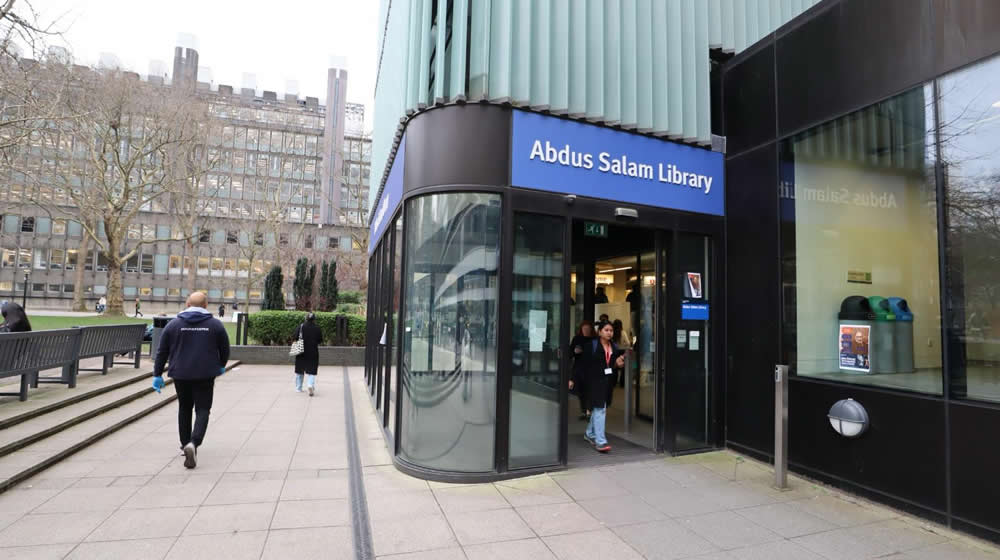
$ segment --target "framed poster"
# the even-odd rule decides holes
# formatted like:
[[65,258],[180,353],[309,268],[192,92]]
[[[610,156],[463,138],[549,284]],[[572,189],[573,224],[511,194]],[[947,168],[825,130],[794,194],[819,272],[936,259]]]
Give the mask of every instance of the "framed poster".
[[702,280],[701,273],[693,272],[688,272],[687,275],[689,297],[696,299],[700,299],[703,297]]
[[839,338],[840,350],[839,356],[840,362],[840,369],[865,373],[871,373],[870,354],[870,326],[842,324],[840,328],[840,334]]

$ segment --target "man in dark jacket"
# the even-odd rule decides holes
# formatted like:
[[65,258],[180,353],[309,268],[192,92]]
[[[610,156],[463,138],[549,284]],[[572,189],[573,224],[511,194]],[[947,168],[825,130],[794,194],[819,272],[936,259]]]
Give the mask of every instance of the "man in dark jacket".
[[[187,299],[187,309],[167,324],[161,335],[155,362],[153,386],[158,392],[163,385],[162,373],[166,362],[170,364],[169,375],[174,381],[179,403],[178,425],[180,440],[185,457],[184,466],[193,469],[197,463],[197,448],[201,445],[206,432],[213,399],[215,377],[224,373],[230,352],[229,338],[224,326],[207,311],[207,299],[204,293],[194,292]],[[195,411],[196,417],[192,431],[192,407]]]

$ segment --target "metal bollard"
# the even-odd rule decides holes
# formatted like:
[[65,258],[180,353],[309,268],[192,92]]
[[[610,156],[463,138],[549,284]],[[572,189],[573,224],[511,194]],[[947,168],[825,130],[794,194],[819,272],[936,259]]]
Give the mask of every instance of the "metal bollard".
[[787,489],[787,465],[788,457],[787,453],[788,445],[787,429],[788,419],[788,383],[789,365],[776,365],[774,373],[775,385],[774,449],[774,460],[775,488],[780,489]]

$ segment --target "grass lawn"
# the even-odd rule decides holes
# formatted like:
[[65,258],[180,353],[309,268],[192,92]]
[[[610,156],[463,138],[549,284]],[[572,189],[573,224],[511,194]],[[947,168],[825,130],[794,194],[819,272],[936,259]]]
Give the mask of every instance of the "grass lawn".
[[[136,323],[152,323],[152,317],[146,318],[118,317],[108,317],[90,316],[86,317],[70,316],[32,316],[29,311],[29,320],[34,331],[67,328],[78,326],[101,325]],[[228,333],[231,343],[235,345],[236,323],[222,322]]]

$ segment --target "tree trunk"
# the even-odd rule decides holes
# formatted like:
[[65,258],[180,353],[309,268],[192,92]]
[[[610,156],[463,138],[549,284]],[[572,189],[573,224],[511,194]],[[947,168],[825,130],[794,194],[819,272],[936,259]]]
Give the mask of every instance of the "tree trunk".
[[195,291],[196,276],[198,264],[198,259],[195,254],[193,241],[189,240],[185,244],[185,255],[189,256],[191,263],[185,279],[185,287],[189,294]]
[[90,243],[90,239],[87,234],[84,234],[78,249],[76,266],[74,276],[74,284],[72,308],[73,311],[81,312],[92,311],[88,306],[84,296],[85,263],[88,256]]
[[122,266],[124,262],[120,257],[120,240],[114,238],[110,235],[107,236],[106,255],[108,262],[108,274],[107,301],[108,305],[105,314],[111,316],[124,316],[123,301],[122,278]]

